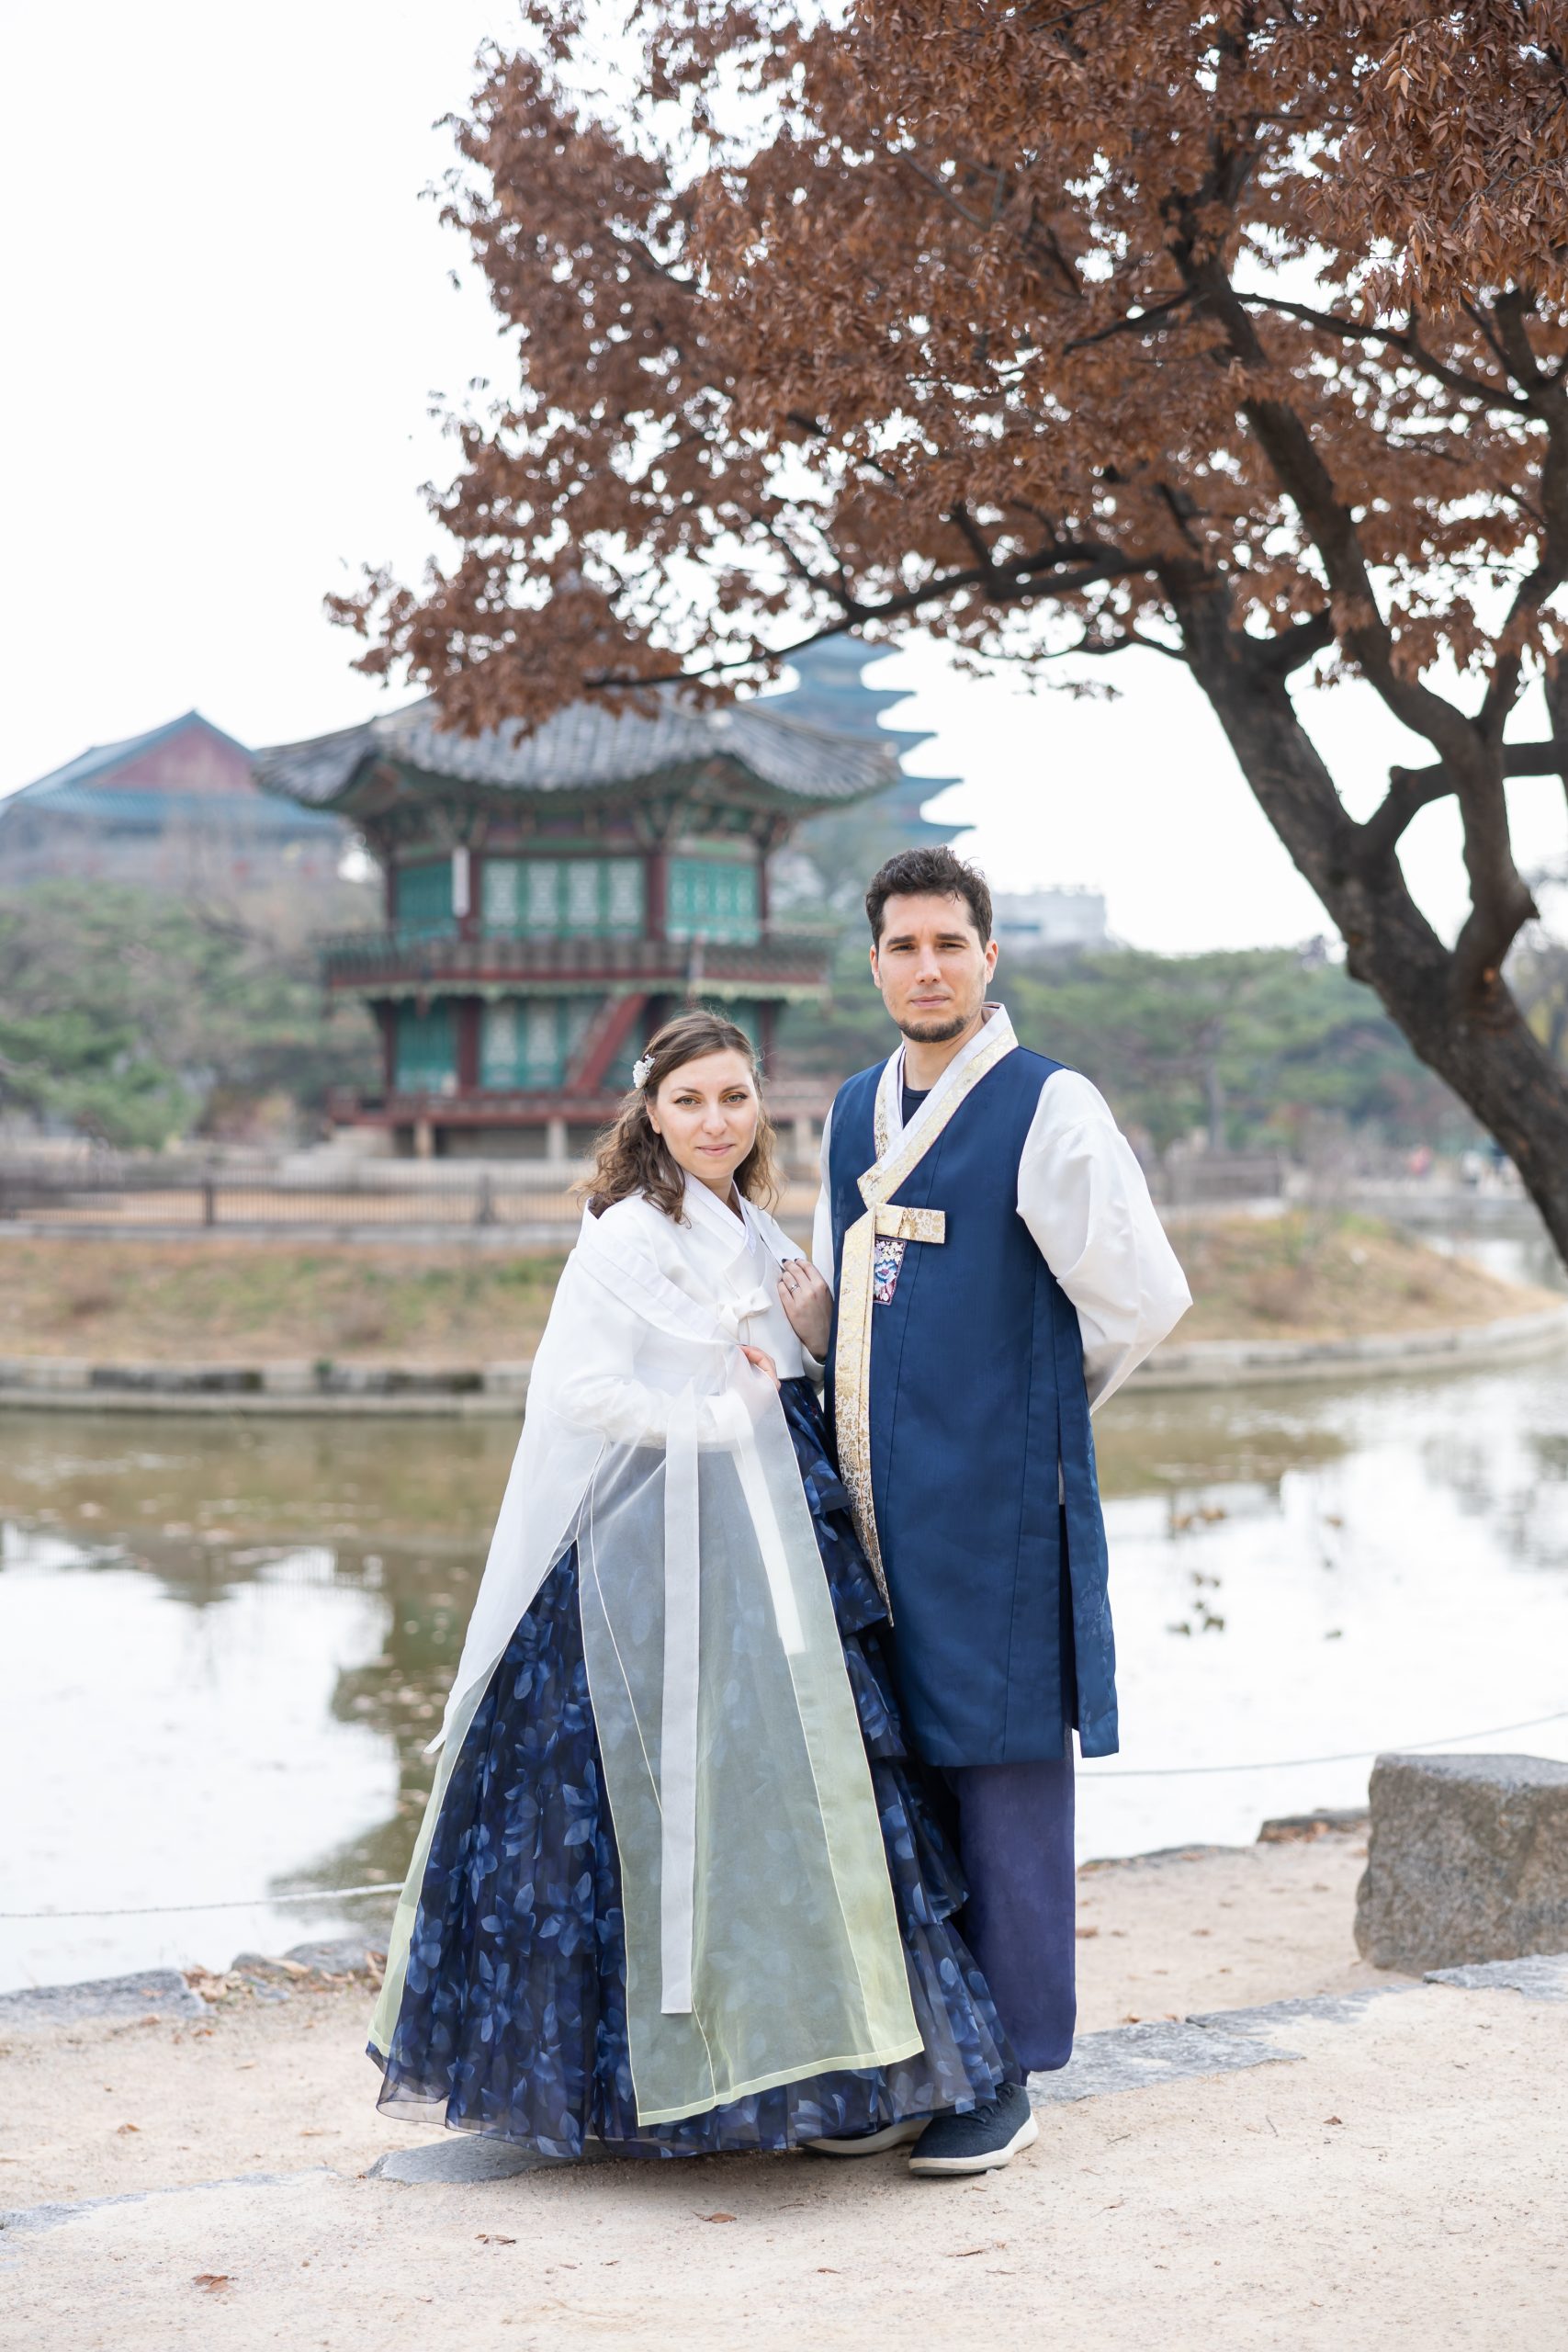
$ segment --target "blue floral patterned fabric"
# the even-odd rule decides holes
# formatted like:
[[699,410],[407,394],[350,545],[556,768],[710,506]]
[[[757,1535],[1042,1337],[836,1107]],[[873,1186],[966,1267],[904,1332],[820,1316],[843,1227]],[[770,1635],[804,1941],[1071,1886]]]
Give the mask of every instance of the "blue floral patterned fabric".
[[802,2140],[871,2131],[900,2119],[986,2102],[1002,2081],[1024,2079],[977,1968],[953,1922],[966,1892],[937,1810],[942,1799],[903,1744],[880,1629],[886,1618],[829,1455],[827,1430],[809,1383],[786,1381],[781,1393],[833,1600],[873,1777],[923,2052],[889,2068],[835,2072],[779,2086],[671,2124],[638,2127],[626,2033],[626,1962],[617,1852],[601,1770],[581,1645],[574,1552],[558,1562],[518,1628],[472,1723],[444,1800],[423,1883],[401,2006],[383,2070],[380,2106],[400,2113],[442,2109],[448,2127],[496,2134],[548,2156],[579,2157],[589,2138],[647,2157],[784,2149]]

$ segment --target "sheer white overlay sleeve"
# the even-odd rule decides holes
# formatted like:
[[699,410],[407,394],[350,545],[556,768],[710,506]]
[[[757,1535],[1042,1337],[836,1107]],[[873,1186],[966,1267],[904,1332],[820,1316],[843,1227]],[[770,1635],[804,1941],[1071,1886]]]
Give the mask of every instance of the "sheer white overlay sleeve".
[[831,1215],[829,1189],[829,1158],[830,1146],[831,1107],[823,1122],[819,1159],[820,1186],[814,1215],[811,1253],[812,1261],[832,1290],[835,1277]]
[[1086,1379],[1091,1408],[1104,1402],[1173,1328],[1192,1302],[1188,1284],[1150,1198],[1143,1171],[1100,1091],[1077,1072],[1062,1070],[1047,1079],[1021,1158],[1017,1207],[1048,1265],[1077,1310],[1083,1340]]

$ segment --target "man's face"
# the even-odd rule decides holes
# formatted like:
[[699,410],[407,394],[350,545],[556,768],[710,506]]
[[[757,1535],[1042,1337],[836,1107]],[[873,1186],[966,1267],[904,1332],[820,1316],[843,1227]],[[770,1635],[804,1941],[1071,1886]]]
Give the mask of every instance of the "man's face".
[[981,943],[966,901],[957,897],[912,895],[890,897],[884,907],[880,936],[871,952],[872,972],[890,1015],[906,1037],[919,1043],[942,1043],[963,1034],[978,1017],[997,960],[997,943]]

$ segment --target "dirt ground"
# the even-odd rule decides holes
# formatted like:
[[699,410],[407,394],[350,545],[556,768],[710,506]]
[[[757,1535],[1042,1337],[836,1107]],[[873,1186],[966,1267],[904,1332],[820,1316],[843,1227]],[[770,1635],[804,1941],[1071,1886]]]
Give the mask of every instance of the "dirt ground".
[[[272,2003],[238,1990],[219,1999],[205,2020],[80,2025],[16,2039],[0,2052],[0,2207],[61,2201],[322,2163],[352,2172],[434,2130],[385,2119],[374,2106],[377,2075],[363,2052],[371,1996],[363,1982],[332,1989],[296,1979],[287,2002]],[[1079,2031],[1386,1982],[1356,1955],[1350,1929],[1355,1883],[1364,1860],[1364,1839],[1337,1837],[1311,1844],[1218,1849],[1187,1860],[1091,1867],[1079,1877]]]
[[[483,2182],[408,2185],[364,2177],[377,2155],[443,2136],[380,2118],[363,2047],[368,1990],[295,1979],[287,2003],[233,1987],[199,2019],[85,2023],[15,2034],[0,2055],[0,2208],[116,2199],[0,2235],[0,2344],[8,2352],[153,2352],[280,2346],[379,2352],[394,2338],[460,2341],[465,2347],[872,2346],[902,2342],[950,2352],[1080,2341],[1115,2352],[1559,2352],[1568,2338],[1568,2258],[1560,2226],[1568,2178],[1568,2005],[1427,1985],[1291,2026],[1299,2063],[1274,2063],[1042,2109],[1040,2143],[1008,2171],[972,2184],[912,2182],[897,2156],[833,2166],[804,2156],[559,2167]],[[1383,1984],[1354,1953],[1349,1923],[1360,1839],[1336,1838],[1093,1869],[1081,1879],[1082,2030]]]

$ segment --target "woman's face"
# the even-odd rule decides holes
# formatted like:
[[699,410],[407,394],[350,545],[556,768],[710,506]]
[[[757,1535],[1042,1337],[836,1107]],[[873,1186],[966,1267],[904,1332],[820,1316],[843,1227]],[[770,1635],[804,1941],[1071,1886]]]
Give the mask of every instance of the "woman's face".
[[739,1051],[727,1049],[693,1059],[664,1078],[650,1103],[649,1116],[678,1165],[724,1199],[729,1196],[735,1171],[749,1154],[756,1137],[761,1108],[749,1060]]

